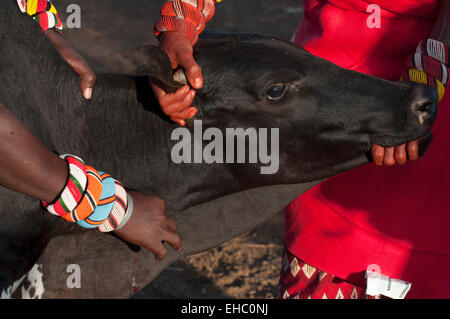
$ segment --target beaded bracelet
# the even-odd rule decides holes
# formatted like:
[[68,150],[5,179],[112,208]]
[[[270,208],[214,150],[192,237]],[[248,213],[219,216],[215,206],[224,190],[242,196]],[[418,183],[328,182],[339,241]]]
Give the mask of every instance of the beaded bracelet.
[[421,41],[417,47],[416,51],[407,62],[407,69],[402,76],[402,80],[406,80],[430,86],[436,89],[439,101],[442,100],[445,93],[445,87],[448,83],[449,77],[449,48],[444,43],[431,39],[426,39],[425,41]]
[[102,232],[109,232],[124,226],[129,219],[132,213],[133,205],[132,200],[121,183],[115,180],[108,174],[97,170],[92,167],[87,165],[78,157],[71,155],[64,155],[60,157],[65,159],[69,166],[69,175],[67,183],[58,199],[54,204],[50,204],[42,202],[43,206],[52,214],[57,215],[70,222],[75,223],[84,228],[91,229],[95,228]]
[[61,32],[63,28],[63,26],[59,18],[57,11],[50,0],[16,0],[20,10],[24,13],[26,13],[32,17],[35,21],[39,23],[41,27],[44,32],[51,29],[55,29],[56,31]]
[[445,87],[442,82],[430,75],[430,74],[418,69],[413,69],[411,68],[406,71],[402,76],[402,80],[405,80],[421,84],[427,85],[435,89],[437,93],[438,99],[439,102],[443,99],[445,92]]
[[197,42],[198,36],[204,29],[206,23],[214,16],[215,10],[215,2],[219,2],[222,0],[170,0],[164,4],[161,10],[161,16],[154,26],[154,33],[157,37],[161,32],[174,31],[182,33],[190,40],[193,45]]
[[425,72],[429,74],[438,80],[444,85],[446,85],[448,81],[448,67],[443,63],[436,59],[432,57],[417,53],[415,53],[410,58],[407,63],[407,67],[414,68]]
[[68,179],[65,187],[60,195],[60,197],[54,204],[50,205],[46,202],[42,202],[44,207],[52,214],[60,216],[64,216],[75,209],[83,196],[86,189],[87,181],[87,173],[84,161],[73,155],[64,155],[59,156],[68,163],[69,171]]
[[95,228],[103,224],[110,214],[114,204],[115,200],[115,182],[113,178],[109,175],[103,172],[99,172],[100,177],[102,181],[102,190],[100,198],[95,208],[89,216],[77,222],[81,227],[90,229],[91,228]]
[[115,181],[115,200],[111,212],[105,221],[102,225],[98,227],[98,230],[102,232],[109,232],[118,229],[122,228],[128,221],[131,216],[133,209],[133,202],[131,196],[126,192],[124,187],[117,181]]
[[93,212],[97,206],[98,201],[99,202],[102,191],[102,180],[99,175],[98,171],[94,168],[90,166],[86,166],[86,169],[88,178],[87,187],[81,199],[76,208],[61,217],[67,221],[77,223],[82,220],[89,217]]

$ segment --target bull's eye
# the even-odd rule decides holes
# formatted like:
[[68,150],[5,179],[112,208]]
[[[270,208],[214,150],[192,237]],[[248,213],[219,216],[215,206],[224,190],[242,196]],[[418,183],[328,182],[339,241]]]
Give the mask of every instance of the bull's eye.
[[271,101],[276,101],[282,98],[284,95],[286,91],[286,85],[282,83],[276,83],[268,88],[266,95],[267,99]]

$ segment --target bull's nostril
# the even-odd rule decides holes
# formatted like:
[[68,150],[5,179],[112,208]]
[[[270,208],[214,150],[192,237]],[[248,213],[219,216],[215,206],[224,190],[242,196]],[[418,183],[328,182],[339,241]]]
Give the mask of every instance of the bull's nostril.
[[416,111],[425,113],[430,114],[434,113],[436,111],[436,107],[434,103],[429,101],[424,103],[423,103],[417,107]]
[[416,104],[414,108],[415,113],[418,115],[418,118],[421,125],[423,125],[425,120],[429,117],[435,114],[437,110],[436,104],[434,102],[427,100],[429,101],[424,101]]

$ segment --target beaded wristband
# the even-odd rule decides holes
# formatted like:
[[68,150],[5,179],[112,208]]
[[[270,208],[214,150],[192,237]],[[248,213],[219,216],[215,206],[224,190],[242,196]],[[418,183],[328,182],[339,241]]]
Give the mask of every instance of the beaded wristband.
[[86,169],[88,178],[87,187],[83,196],[77,207],[70,212],[65,215],[61,217],[67,221],[76,223],[89,217],[97,206],[98,201],[99,202],[102,191],[102,181],[97,170],[90,166],[86,165]]
[[125,215],[123,219],[119,225],[116,229],[120,229],[124,227],[131,217],[134,209],[134,203],[132,198],[128,193],[127,195],[128,205],[126,210]]
[[445,87],[442,82],[435,78],[431,75],[421,70],[415,69],[408,69],[402,76],[402,80],[405,80],[421,84],[427,85],[435,89],[437,93],[438,97],[438,101],[441,101],[444,96],[445,92]]
[[420,42],[416,49],[416,53],[423,54],[432,57],[445,64],[448,66],[450,61],[449,60],[449,47],[442,42],[430,38]]
[[442,100],[445,93],[445,86],[448,82],[449,76],[449,48],[444,43],[431,39],[426,39],[425,41],[421,41],[417,47],[416,51],[407,62],[407,69],[402,76],[402,80],[407,80],[413,82],[427,85],[436,89],[439,101]]
[[206,22],[207,22],[215,15],[215,2],[220,2],[220,0],[170,0],[164,4],[161,10],[161,16],[154,26],[154,33],[157,37],[161,32],[174,31],[182,33],[190,40],[193,45],[196,43],[199,34],[203,31]]
[[417,69],[425,72],[429,74],[438,80],[445,86],[448,82],[448,67],[443,63],[436,59],[432,57],[423,55],[423,54],[416,53],[412,55],[410,60],[408,60],[407,67]]
[[115,201],[112,209],[110,214],[103,224],[97,228],[102,232],[109,232],[118,229],[122,228],[126,223],[131,215],[133,207],[133,202],[131,198],[127,193],[122,185],[117,181],[115,181]]
[[97,170],[90,166],[85,165],[81,159],[72,155],[64,155],[60,157],[65,159],[69,166],[69,175],[67,184],[61,193],[60,198],[52,205],[42,202],[44,207],[53,214],[57,215],[70,222],[75,223],[84,228],[91,229],[95,228],[102,232],[109,232],[125,225],[131,216],[133,208],[133,204],[132,200],[121,183],[115,180],[108,174]]
[[90,229],[95,228],[103,224],[110,214],[114,204],[115,200],[115,182],[113,178],[109,175],[103,172],[98,171],[102,182],[102,190],[100,198],[96,206],[89,216],[85,217],[84,219],[77,222],[78,225],[84,228]]
[[35,21],[39,23],[41,27],[44,32],[51,29],[55,29],[56,31],[61,32],[63,28],[62,24],[59,18],[57,11],[50,0],[16,0],[20,10],[24,13],[26,13],[32,17]]
[[69,213],[75,209],[83,196],[87,185],[87,173],[84,161],[73,155],[64,155],[59,156],[68,163],[69,169],[69,174],[66,186],[61,193],[60,198],[53,204],[42,202],[44,207],[51,213],[59,216],[63,216]]

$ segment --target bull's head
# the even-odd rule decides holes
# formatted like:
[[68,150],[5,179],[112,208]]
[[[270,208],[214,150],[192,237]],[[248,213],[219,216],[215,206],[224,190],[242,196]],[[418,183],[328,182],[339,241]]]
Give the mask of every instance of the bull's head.
[[[302,182],[327,177],[368,162],[367,154],[373,145],[393,146],[426,136],[437,114],[437,96],[430,87],[403,82],[391,82],[341,68],[327,61],[314,56],[293,44],[272,38],[253,35],[233,35],[217,36],[200,40],[195,49],[196,60],[202,68],[205,86],[198,92],[194,105],[201,107],[195,119],[202,119],[204,127],[233,128],[279,128],[280,142],[280,168],[277,175],[283,182]],[[154,81],[171,91],[181,86],[168,75],[171,70],[167,57],[159,56],[158,71],[152,70]],[[242,166],[242,170],[235,164],[234,169],[241,179],[247,177],[251,180],[259,166]],[[178,71],[174,80],[184,82]],[[153,56],[159,50],[149,49]],[[272,184],[274,177],[269,177]]]

